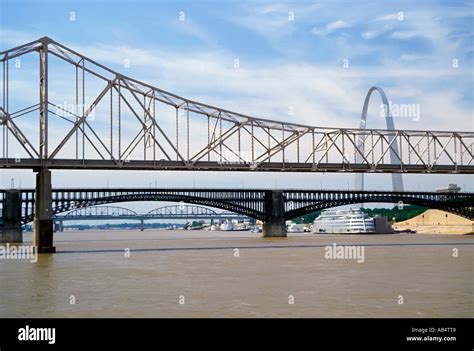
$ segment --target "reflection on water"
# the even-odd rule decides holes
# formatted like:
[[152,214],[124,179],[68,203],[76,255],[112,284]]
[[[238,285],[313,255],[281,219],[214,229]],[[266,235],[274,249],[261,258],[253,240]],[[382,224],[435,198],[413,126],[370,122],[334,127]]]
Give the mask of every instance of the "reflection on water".
[[[55,240],[58,253],[53,255],[40,255],[37,264],[19,260],[0,260],[0,317],[260,317],[265,316],[322,317],[472,317],[474,313],[472,301],[473,287],[474,237],[453,235],[316,236],[309,234],[296,234],[286,238],[263,239],[254,234],[244,232],[164,231],[88,231],[56,233]],[[365,245],[365,261],[359,264],[354,260],[325,260],[325,245]],[[458,257],[453,257],[453,248],[458,249]],[[399,304],[399,296],[403,296],[403,304]],[[26,241],[32,238],[25,234]],[[130,256],[125,255],[130,248]]]

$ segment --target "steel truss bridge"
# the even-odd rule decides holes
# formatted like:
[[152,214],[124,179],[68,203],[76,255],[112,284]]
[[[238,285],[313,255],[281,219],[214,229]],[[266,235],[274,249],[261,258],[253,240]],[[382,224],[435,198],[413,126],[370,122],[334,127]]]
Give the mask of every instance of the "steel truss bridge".
[[[148,215],[152,217],[167,216],[167,211],[179,210],[180,206],[184,206],[186,211],[191,210],[198,206],[208,206],[241,215],[264,221],[270,221],[274,215],[286,221],[315,211],[338,206],[363,203],[399,203],[423,206],[429,208],[438,209],[462,216],[469,219],[474,219],[474,193],[399,192],[383,191],[306,190],[218,189],[145,189],[133,188],[129,189],[119,188],[106,190],[100,189],[52,189],[53,196],[51,212],[55,216],[65,212],[73,211],[77,214],[95,213],[99,216],[102,208],[94,206],[125,202],[152,201],[177,202],[178,206],[164,207],[153,211]],[[18,204],[21,208],[21,223],[32,222],[35,217],[35,190],[31,189],[0,191],[0,196],[2,200],[2,207],[6,205],[6,192],[17,192],[19,200]],[[182,203],[193,205],[188,207]],[[215,212],[209,212],[212,216]]]
[[[3,65],[2,84],[3,98],[0,112],[1,136],[0,167],[46,169],[106,169],[173,170],[257,171],[338,172],[441,173],[474,173],[473,151],[474,133],[466,131],[395,130],[340,128],[326,128],[253,117],[185,98],[121,74],[49,38],[45,37],[21,46],[0,52],[0,61]],[[18,95],[18,81],[38,92],[33,96]],[[29,69],[35,70],[38,74],[23,74]]]
[[250,217],[227,211],[218,211],[206,207],[193,205],[180,204],[178,205],[170,205],[157,208],[143,214],[137,212],[126,208],[115,206],[96,206],[79,208],[71,211],[63,215],[55,215],[52,219],[61,221],[92,220],[114,219],[139,220],[174,219],[215,219],[219,220],[228,219],[236,219],[240,220],[247,219]]
[[[2,191],[3,221],[0,227],[0,241],[21,241],[21,222],[34,221],[33,245],[38,246],[38,252],[53,252],[53,215],[72,209],[128,201],[174,201],[223,209],[264,221],[263,236],[286,236],[284,221],[318,209],[353,203],[384,202],[400,202],[438,208],[472,218],[472,194],[401,193],[401,173],[441,173],[474,174],[474,132],[465,131],[395,130],[389,108],[386,117],[387,129],[327,128],[254,117],[184,98],[117,72],[47,37],[0,52],[2,68],[2,99],[0,109],[0,168],[33,169],[36,173],[36,190]],[[110,189],[102,191],[90,189],[52,189],[51,173],[53,169],[120,170],[248,171],[392,173],[394,192],[304,190],[140,189]],[[366,121],[367,108],[372,92],[377,90],[385,105],[386,97],[381,88],[373,87],[368,91],[360,120]]]

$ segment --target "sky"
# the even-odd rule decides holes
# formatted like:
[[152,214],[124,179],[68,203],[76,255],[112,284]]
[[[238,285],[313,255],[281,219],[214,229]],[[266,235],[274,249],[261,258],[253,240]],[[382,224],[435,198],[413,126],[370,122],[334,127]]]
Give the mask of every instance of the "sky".
[[[418,118],[399,118],[394,121],[397,129],[417,129],[474,131],[473,64],[473,1],[289,1],[106,1],[72,0],[50,1],[0,0],[0,50],[4,50],[44,36],[48,36],[98,62],[127,75],[191,99],[254,116],[325,127],[358,127],[363,101],[370,86],[382,86],[391,102],[402,104],[417,104],[420,112]],[[354,189],[354,174],[326,174],[250,173],[53,171],[53,186],[155,186],[208,187],[337,188]],[[457,175],[404,175],[405,190],[430,190],[452,182],[457,183],[465,190],[474,191],[472,177]],[[34,174],[30,171],[1,170],[2,187],[9,188],[14,181],[16,186],[29,187],[34,186]],[[366,189],[391,189],[390,175],[366,175]],[[378,101],[369,110],[367,128],[385,128],[384,119],[378,116]],[[290,106],[294,113],[287,114]]]

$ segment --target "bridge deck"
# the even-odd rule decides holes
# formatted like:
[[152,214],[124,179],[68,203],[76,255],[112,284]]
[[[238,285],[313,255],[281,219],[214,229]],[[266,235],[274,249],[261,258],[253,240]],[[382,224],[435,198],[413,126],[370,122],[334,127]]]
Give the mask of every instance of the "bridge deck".
[[38,159],[23,159],[19,162],[12,158],[0,158],[0,168],[25,169],[33,169],[43,167],[51,169],[120,170],[149,170],[202,171],[231,171],[235,172],[246,171],[277,172],[343,172],[366,173],[408,173],[467,174],[474,174],[474,165],[435,165],[428,167],[424,165],[408,164],[403,165],[391,164],[381,164],[372,166],[367,164],[327,163],[311,164],[313,163],[281,162],[266,162],[258,164],[246,163],[230,163],[211,161],[188,162],[176,161],[131,160],[127,162],[119,162],[112,160],[87,159],[83,160],[65,159],[58,159],[42,161]]

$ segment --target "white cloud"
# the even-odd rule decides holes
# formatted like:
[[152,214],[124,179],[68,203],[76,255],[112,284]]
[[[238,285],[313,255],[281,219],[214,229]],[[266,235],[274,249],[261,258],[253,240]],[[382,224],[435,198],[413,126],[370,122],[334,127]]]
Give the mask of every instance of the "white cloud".
[[[293,3],[263,3],[255,3],[251,5],[243,3],[235,14],[229,15],[224,18],[232,24],[236,24],[252,31],[268,40],[270,45],[275,49],[279,51],[278,42],[294,33],[296,25],[312,22],[324,5],[319,3],[307,4],[295,2]],[[298,42],[293,44],[297,46]]]
[[204,26],[200,25],[190,18],[185,16],[185,19],[181,21],[177,20],[174,21],[169,24],[171,28],[175,31],[180,32],[193,37],[208,45],[209,46],[213,47],[217,46],[217,40],[214,34],[205,28]]
[[390,25],[386,24],[385,25],[381,27],[377,26],[377,28],[369,30],[366,31],[362,33],[362,37],[367,40],[373,39],[392,30],[394,28]]
[[420,36],[420,35],[418,32],[414,31],[394,31],[390,36],[390,38],[402,40],[412,39],[412,38]]
[[[387,15],[381,16],[376,18],[377,21],[386,21],[399,20],[400,12],[396,13],[388,14]],[[403,15],[403,12],[402,13]]]
[[401,61],[412,62],[423,59],[427,59],[427,56],[423,55],[407,54],[401,54],[398,60]]
[[383,32],[375,30],[371,30],[373,31],[366,31],[362,33],[362,37],[365,39],[372,39],[378,36],[383,33]]
[[293,28],[294,21],[289,20],[289,13],[292,9],[283,5],[276,5],[274,4],[261,7],[249,8],[243,5],[244,14],[234,14],[226,18],[230,22],[251,30],[268,39],[289,34],[293,31],[294,27]]
[[339,29],[344,28],[350,27],[350,24],[344,21],[340,20],[333,22],[330,23],[326,26],[327,30],[331,31]]
[[45,34],[38,31],[27,32],[23,32],[15,30],[12,30],[1,25],[1,29],[0,36],[2,45],[8,46],[1,49],[2,50],[26,44],[26,43],[31,42],[40,38]]
[[311,32],[315,35],[326,35],[331,33],[340,29],[352,27],[350,26],[352,25],[347,22],[340,20],[339,20],[329,23],[323,28],[317,29],[319,28],[313,28]]

